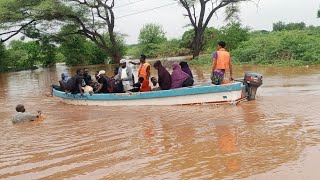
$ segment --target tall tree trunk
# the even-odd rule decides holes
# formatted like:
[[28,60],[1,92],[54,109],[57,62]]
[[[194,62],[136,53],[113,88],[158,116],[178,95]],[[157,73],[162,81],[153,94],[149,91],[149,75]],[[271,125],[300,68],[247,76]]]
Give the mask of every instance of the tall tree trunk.
[[109,36],[111,43],[111,49],[110,47],[112,59],[114,63],[119,64],[120,62],[121,57],[120,50],[118,44],[116,40],[116,36],[113,30],[114,26],[109,26],[108,30],[109,34]]
[[204,29],[199,27],[196,29],[195,30],[195,35],[193,41],[193,59],[197,58],[198,57],[199,57],[201,51],[203,46],[203,39]]

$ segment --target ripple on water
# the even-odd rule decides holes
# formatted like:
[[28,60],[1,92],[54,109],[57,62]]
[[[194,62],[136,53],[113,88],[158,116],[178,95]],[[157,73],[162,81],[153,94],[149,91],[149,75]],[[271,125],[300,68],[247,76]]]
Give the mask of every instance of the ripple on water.
[[[225,105],[152,107],[97,107],[73,106],[60,103],[56,98],[49,98],[43,95],[49,90],[48,85],[57,80],[59,74],[66,69],[59,66],[56,70],[48,71],[39,69],[33,72],[25,71],[6,75],[0,74],[0,81],[8,88],[0,89],[0,110],[1,116],[0,133],[0,178],[9,179],[64,179],[198,179],[239,179],[253,176],[270,172],[277,174],[293,171],[298,168],[302,173],[308,171],[302,167],[296,168],[298,164],[307,162],[312,165],[312,161],[307,158],[309,154],[320,155],[316,150],[307,150],[311,147],[317,147],[320,141],[318,116],[319,87],[313,83],[301,81],[311,73],[302,69],[295,73],[305,73],[302,77],[278,74],[273,75],[274,71],[270,72],[258,93],[257,101],[243,103],[239,105]],[[28,111],[34,112],[40,108],[47,117],[43,122],[12,125],[10,121],[16,103],[22,103],[26,105]],[[209,73],[201,68],[194,69],[195,77],[202,81],[209,77]],[[262,68],[262,72],[268,74],[269,70]],[[32,88],[25,84],[33,84]],[[234,73],[243,75],[240,71]],[[283,166],[288,167],[279,170]]]

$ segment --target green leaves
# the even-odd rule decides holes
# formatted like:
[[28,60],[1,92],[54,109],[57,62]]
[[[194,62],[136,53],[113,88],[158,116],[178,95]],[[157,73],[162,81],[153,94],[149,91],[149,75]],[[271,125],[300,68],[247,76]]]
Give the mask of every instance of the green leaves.
[[149,57],[156,57],[158,53],[160,46],[160,45],[166,41],[165,33],[163,30],[162,26],[157,24],[154,24],[150,23],[152,24],[147,24],[143,26],[144,27],[140,30],[139,39],[139,44],[140,54],[142,54],[142,53],[148,56]]
[[163,30],[162,26],[157,24],[154,24],[150,23],[152,24],[147,24],[143,26],[144,27],[140,30],[139,39],[139,43],[142,44],[158,44],[163,42],[166,41],[165,33]]
[[303,62],[308,64],[318,62],[320,61],[320,33],[312,33],[308,30],[294,30],[292,31],[287,31],[275,32],[253,36],[247,41],[242,43],[236,50],[232,51],[232,55],[237,61],[242,62],[258,63],[269,64],[275,63],[280,64],[287,64],[290,62],[298,61]]

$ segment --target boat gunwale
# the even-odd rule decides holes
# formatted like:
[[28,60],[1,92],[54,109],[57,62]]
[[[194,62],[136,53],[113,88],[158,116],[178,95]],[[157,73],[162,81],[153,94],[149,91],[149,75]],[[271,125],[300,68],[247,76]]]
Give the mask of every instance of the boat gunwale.
[[244,86],[239,82],[234,82],[236,83],[221,85],[217,85],[196,86],[174,89],[169,90],[153,91],[148,92],[128,93],[119,93],[97,94],[91,94],[93,95],[87,94],[82,95],[78,94],[73,94],[69,93],[67,94],[63,92],[53,89],[53,95],[64,99],[87,100],[133,100],[142,99],[163,98],[192,95],[212,93],[226,92],[235,91],[239,91],[243,90]]

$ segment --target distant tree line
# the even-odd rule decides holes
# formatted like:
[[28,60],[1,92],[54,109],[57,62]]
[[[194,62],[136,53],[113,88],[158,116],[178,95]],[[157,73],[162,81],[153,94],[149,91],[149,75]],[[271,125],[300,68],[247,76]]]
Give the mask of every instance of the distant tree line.
[[[38,47],[39,55],[26,57],[19,47],[19,51],[23,54],[15,53],[16,58],[21,56],[21,64],[26,63],[23,61],[30,61],[25,68],[30,68],[39,63],[45,66],[49,66],[54,65],[56,61],[60,61],[62,53],[65,59],[68,64],[72,65],[76,62],[81,63],[88,63],[105,62],[118,63],[121,58],[125,54],[124,39],[120,32],[115,32],[114,29],[117,21],[114,9],[118,3],[114,0],[16,0],[0,0],[0,43],[4,43],[11,40],[14,37],[19,34],[26,38],[35,41],[34,47]],[[205,32],[213,14],[225,6],[228,19],[234,16],[238,11],[239,3],[250,0],[220,0],[216,1],[206,0],[172,0],[180,3],[181,7],[185,9],[189,18],[194,35],[192,41],[191,52],[194,57],[198,56],[205,44]],[[77,52],[81,51],[81,55],[74,57],[65,49],[75,50]],[[93,49],[94,53],[90,52],[83,52],[84,46]],[[177,42],[173,40],[167,45],[174,46]],[[145,45],[146,50],[156,48]],[[17,47],[9,45],[12,52]],[[23,51],[30,52],[30,49],[22,48]],[[73,46],[80,42],[79,47]],[[103,55],[97,55],[98,50]],[[11,53],[7,58],[13,58]],[[10,69],[15,67],[10,65]],[[61,45],[66,48],[60,48]],[[49,59],[43,60],[47,57]],[[24,44],[21,45],[30,46]],[[93,58],[88,60],[87,58]]]
[[[222,40],[227,42],[227,49],[235,53],[235,59],[241,62],[258,62],[259,57],[270,58],[266,56],[261,56],[261,52],[264,48],[257,49],[248,45],[247,43],[267,43],[268,38],[273,39],[278,32],[279,38],[285,37],[290,39],[289,35],[308,33],[316,42],[318,38],[317,33],[318,27],[311,26],[307,27],[305,23],[290,23],[278,22],[273,24],[273,32],[264,31],[254,32],[246,27],[242,27],[238,21],[239,3],[247,0],[219,0],[212,4],[210,0],[181,0],[177,1],[186,12],[186,16],[190,21],[190,28],[180,38],[168,39],[161,25],[155,24],[147,24],[141,29],[137,45],[126,45],[123,34],[114,31],[116,20],[114,9],[117,3],[113,0],[37,0],[0,0],[0,71],[11,70],[33,69],[40,65],[44,67],[53,66],[58,62],[64,62],[68,65],[79,65],[109,63],[118,63],[121,58],[126,55],[136,57],[143,53],[150,57],[162,57],[188,55],[192,55],[196,62],[200,53],[205,54],[211,54],[215,49],[217,41]],[[307,53],[301,49],[297,51],[288,50],[289,46],[284,46],[282,41],[275,57],[279,59],[311,59],[316,63],[317,56],[311,52]],[[222,28],[207,27],[214,13],[225,6],[226,19],[229,23]],[[11,40],[18,34],[22,35],[20,40]],[[308,58],[302,58],[301,54],[308,54]],[[308,45],[313,43],[304,42]]]

